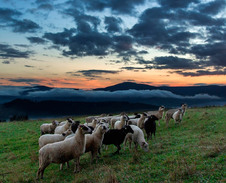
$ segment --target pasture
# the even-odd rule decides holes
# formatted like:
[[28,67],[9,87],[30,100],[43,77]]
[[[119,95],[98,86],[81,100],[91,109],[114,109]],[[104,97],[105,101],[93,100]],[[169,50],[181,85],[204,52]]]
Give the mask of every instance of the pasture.
[[[38,169],[38,139],[40,135],[40,124],[53,121],[51,120],[39,120],[20,122],[0,123],[0,182],[41,182],[45,183],[54,182],[74,182],[87,183],[91,182],[95,183],[100,182],[106,183],[127,182],[218,182],[226,182],[226,176],[225,162],[226,152],[226,106],[222,107],[194,108],[187,110],[181,125],[175,125],[171,119],[168,129],[165,126],[165,122],[161,119],[160,128],[157,124],[157,129],[156,138],[148,141],[150,152],[145,152],[139,147],[136,153],[133,148],[130,152],[128,147],[123,145],[119,155],[111,155],[116,151],[116,147],[112,145],[106,150],[102,149],[102,154],[98,162],[90,163],[90,154],[84,154],[81,158],[80,164],[81,168],[81,172],[77,174],[73,174],[74,162],[70,160],[70,168],[65,168],[60,172],[58,164],[51,164],[45,169],[44,179],[40,181],[36,181],[36,173]],[[79,120],[84,124],[85,117],[75,117],[72,119]]]

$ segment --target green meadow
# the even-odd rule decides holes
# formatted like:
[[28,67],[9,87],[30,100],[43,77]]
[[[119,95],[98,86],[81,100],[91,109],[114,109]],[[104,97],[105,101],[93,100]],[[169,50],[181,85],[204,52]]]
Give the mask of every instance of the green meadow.
[[[166,128],[163,120],[160,121],[161,126],[157,126],[156,138],[148,141],[150,152],[144,152],[139,147],[137,152],[128,148],[123,145],[119,155],[111,155],[117,149],[112,145],[106,150],[102,149],[102,154],[98,162],[90,163],[90,154],[84,154],[80,159],[81,173],[73,174],[74,162],[70,160],[70,168],[65,167],[61,172],[58,164],[52,164],[47,167],[45,171],[43,180],[36,181],[36,173],[38,169],[38,139],[40,135],[40,124],[53,121],[51,120],[40,120],[0,123],[0,183],[9,182],[41,182],[45,183],[54,182],[65,182],[96,183],[137,182],[215,182],[226,182],[226,165],[225,161],[226,153],[226,106],[222,107],[196,108],[188,109],[181,124],[176,126],[171,119],[169,128]],[[73,120],[79,120],[83,123],[86,117],[74,117]]]

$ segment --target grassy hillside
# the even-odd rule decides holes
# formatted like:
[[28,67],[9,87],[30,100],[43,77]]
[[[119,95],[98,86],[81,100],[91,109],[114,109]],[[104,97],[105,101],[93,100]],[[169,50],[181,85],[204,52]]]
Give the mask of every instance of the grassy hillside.
[[[182,124],[176,127],[172,120],[169,127],[165,129],[165,124],[161,120],[161,126],[157,128],[156,138],[153,140],[149,140],[150,152],[146,153],[139,148],[138,152],[130,151],[127,147],[122,149],[119,155],[111,156],[117,147],[111,146],[106,150],[102,150],[102,155],[100,160],[96,163],[90,164],[90,158],[89,154],[83,155],[81,159],[81,172],[77,174],[73,174],[74,163],[71,160],[69,170],[65,167],[63,171],[59,171],[59,165],[55,164],[51,164],[45,171],[43,182],[95,182],[184,182],[226,182],[225,168],[226,142],[225,136],[226,132],[226,107],[215,107],[213,108],[202,108],[190,109],[187,111]],[[43,123],[52,121],[50,119],[45,121],[35,121],[4,123],[0,123],[0,182],[35,182],[36,173],[38,168],[38,139],[40,134],[39,127]],[[83,122],[85,118],[74,118]]]

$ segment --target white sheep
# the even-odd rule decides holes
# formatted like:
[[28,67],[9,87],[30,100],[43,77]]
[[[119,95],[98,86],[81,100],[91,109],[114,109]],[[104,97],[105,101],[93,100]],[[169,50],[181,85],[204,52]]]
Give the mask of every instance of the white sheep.
[[79,165],[80,157],[85,151],[85,143],[86,145],[85,138],[85,134],[91,133],[91,129],[84,125],[80,125],[77,130],[75,135],[74,138],[70,138],[66,140],[50,144],[48,144],[42,147],[39,151],[39,168],[37,172],[37,178],[38,180],[41,174],[41,180],[43,177],[44,171],[47,166],[52,163],[56,163],[58,164],[67,162],[73,159],[77,160],[76,161],[75,164],[74,173],[81,171]]
[[69,118],[68,120],[67,118],[67,122],[63,125],[61,126],[57,126],[54,132],[56,134],[61,134],[70,128],[72,124],[74,121],[73,120]]
[[[86,148],[85,152],[91,152],[91,162],[93,162],[93,159],[97,157],[98,151],[100,148],[101,147],[105,132],[107,131],[107,129],[105,125],[106,124],[99,124],[97,128],[93,134],[89,134],[85,135],[86,143]],[[96,160],[97,162],[97,159]]]
[[86,125],[93,128],[94,130],[96,126],[99,121],[96,117],[95,119],[93,119],[91,123],[85,123],[85,125]]
[[182,109],[178,109],[173,115],[172,118],[174,119],[175,123],[180,123],[182,120],[183,114],[183,110]]
[[158,110],[159,111],[148,111],[147,114],[149,116],[153,115],[157,117],[158,119],[158,124],[160,127],[160,119],[162,119],[164,114],[165,107],[164,106],[160,106]]
[[57,121],[55,120],[53,121],[51,122],[53,123],[45,123],[40,126],[41,135],[46,134],[53,134],[55,129],[57,126]]
[[147,116],[147,114],[146,113],[142,113],[141,117],[139,118],[131,119],[127,122],[130,124],[135,125],[142,129],[144,128],[144,122]]
[[135,146],[135,150],[137,150],[138,143],[142,149],[146,152],[148,152],[149,148],[148,144],[145,140],[144,138],[144,134],[143,132],[138,126],[134,125],[130,125],[130,126],[134,132],[133,134],[131,133],[129,133],[126,135],[124,144],[126,145],[127,139],[129,142],[129,147],[131,150],[131,143],[134,142]]
[[[168,128],[168,124],[171,118],[173,118],[173,114],[177,111],[179,110],[177,109],[171,109],[167,111],[165,115],[165,119],[166,125]],[[187,104],[183,104],[181,105],[182,113],[182,117],[183,119],[183,117],[185,114],[187,108]],[[182,118],[181,120],[182,122]]]
[[126,124],[126,120],[127,122],[128,118],[126,115],[122,115],[120,119],[120,121],[116,121],[114,125],[114,129],[122,129],[124,125],[125,127]]
[[42,135],[39,139],[39,148],[41,148],[47,144],[53,143],[56,142],[63,141],[66,137],[72,133],[72,131],[73,130],[69,129],[68,130],[61,134],[48,134]]

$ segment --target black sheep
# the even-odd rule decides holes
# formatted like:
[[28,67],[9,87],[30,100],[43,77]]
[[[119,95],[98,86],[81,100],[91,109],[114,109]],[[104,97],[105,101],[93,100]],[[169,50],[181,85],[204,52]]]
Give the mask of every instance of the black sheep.
[[120,149],[121,149],[120,145],[122,144],[124,140],[126,135],[129,133],[134,133],[134,132],[130,126],[129,125],[125,125],[122,129],[118,130],[120,129],[111,129],[107,131],[104,135],[103,141],[102,144],[108,145],[113,144],[117,147],[117,151],[113,154],[119,154]]
[[151,135],[151,140],[152,138],[152,133],[155,137],[156,127],[156,123],[155,121],[159,119],[154,115],[150,115],[152,116],[149,116],[147,120],[145,121],[144,128],[147,135],[147,141]]
[[80,121],[76,121],[72,123],[71,128],[72,132],[75,133],[80,123]]

